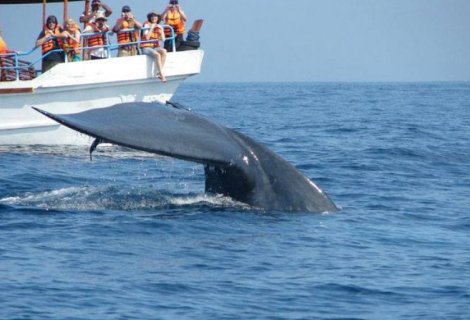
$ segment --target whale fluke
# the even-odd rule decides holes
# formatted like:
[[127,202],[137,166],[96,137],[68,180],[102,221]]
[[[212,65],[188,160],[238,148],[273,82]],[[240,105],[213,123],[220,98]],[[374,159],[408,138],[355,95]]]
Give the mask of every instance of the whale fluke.
[[204,165],[206,192],[222,194],[255,207],[267,210],[317,212],[331,212],[339,210],[336,206],[322,190],[293,166],[262,144],[239,132],[222,126],[185,109],[165,106],[158,103],[148,103],[137,102],[119,104],[106,108],[96,109],[74,114],[52,114],[34,107],[34,109],[61,124],[102,141],[135,149],[188,161],[196,162]]

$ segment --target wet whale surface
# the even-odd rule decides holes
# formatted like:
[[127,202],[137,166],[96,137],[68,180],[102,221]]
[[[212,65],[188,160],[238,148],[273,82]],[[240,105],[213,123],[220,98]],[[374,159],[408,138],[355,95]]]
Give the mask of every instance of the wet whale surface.
[[292,165],[262,144],[241,133],[218,124],[186,109],[162,105],[158,103],[124,103],[105,108],[91,110],[75,114],[52,114],[43,110],[35,109],[63,125],[96,138],[97,143],[103,141],[139,150],[193,162],[201,163],[204,167],[206,192],[226,195],[257,208],[272,210],[312,212],[333,212],[339,209],[320,188]]

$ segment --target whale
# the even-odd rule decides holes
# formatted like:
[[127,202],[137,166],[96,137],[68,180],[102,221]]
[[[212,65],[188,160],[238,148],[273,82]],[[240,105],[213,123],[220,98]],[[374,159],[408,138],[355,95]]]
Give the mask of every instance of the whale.
[[326,193],[321,190],[319,186],[284,159],[263,144],[235,130],[216,123],[175,102],[167,102],[167,104],[142,102],[120,103],[109,107],[93,109],[73,114],[56,114],[34,107],[35,110],[63,125],[79,132],[95,138],[90,150],[90,155],[99,143],[103,142],[201,164],[204,168],[206,193],[224,195],[255,208],[270,211],[305,212],[335,212],[339,209]]

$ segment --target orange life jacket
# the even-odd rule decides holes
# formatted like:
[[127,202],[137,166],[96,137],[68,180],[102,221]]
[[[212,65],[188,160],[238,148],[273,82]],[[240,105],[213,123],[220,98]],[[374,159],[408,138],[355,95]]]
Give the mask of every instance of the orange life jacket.
[[[159,47],[159,43],[158,40],[161,39],[161,29],[157,26],[152,29],[154,30],[148,30],[147,39],[141,39],[145,41],[150,41],[152,42],[147,42],[141,43],[141,48],[149,47],[154,48],[155,48]],[[147,20],[143,25],[144,28],[150,26],[151,23]]]
[[[75,41],[75,40],[69,37],[69,38],[65,39],[67,40],[65,41],[68,46],[69,50],[73,50],[75,53],[79,53],[80,49],[80,45],[79,41]],[[73,31],[73,35],[75,36],[77,29],[78,28],[74,28]]]
[[[50,51],[54,49],[60,49],[62,48],[63,40],[62,38],[57,38],[59,37],[51,39],[50,39],[46,41],[42,44],[42,53],[43,55]],[[61,33],[60,29],[57,25],[53,31],[54,35],[58,37]],[[48,29],[46,28],[48,27],[44,27],[44,30]],[[57,47],[56,45],[57,43]]]
[[[117,33],[117,39],[119,44],[127,43],[137,41],[137,33],[133,31],[129,32],[130,31],[123,32],[122,30]],[[134,25],[130,25],[129,22],[120,18],[122,24],[122,28],[125,29],[130,29],[134,28]]]
[[0,54],[3,54],[8,52],[7,45],[5,41],[0,37]]
[[109,28],[105,25],[104,28],[100,30],[94,21],[91,23],[87,24],[92,27],[94,33],[96,33],[96,34],[89,37],[88,38],[88,45],[89,47],[102,46],[106,45],[106,35],[103,33],[109,31]]
[[[168,11],[166,16],[165,23],[169,25],[174,28],[176,35],[180,35],[184,34],[185,30],[185,25],[181,15],[179,11]],[[165,35],[167,36],[171,36],[171,32],[167,27],[165,30]]]

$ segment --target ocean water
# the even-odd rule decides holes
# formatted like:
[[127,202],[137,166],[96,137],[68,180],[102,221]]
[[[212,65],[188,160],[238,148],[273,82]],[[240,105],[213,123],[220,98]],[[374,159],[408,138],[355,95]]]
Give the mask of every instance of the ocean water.
[[205,195],[203,169],[199,165],[116,147],[100,147],[90,162],[87,147],[0,147],[0,319],[470,319],[470,83],[289,83],[207,84],[187,83],[182,85],[173,99],[226,126],[234,128],[266,144],[316,182],[342,208],[341,212],[321,214],[260,211],[223,197]]

